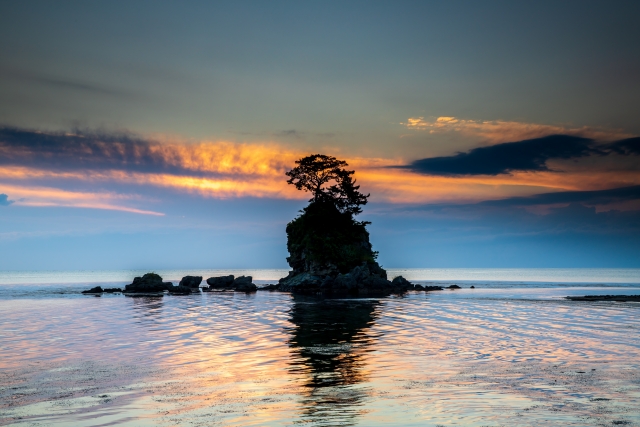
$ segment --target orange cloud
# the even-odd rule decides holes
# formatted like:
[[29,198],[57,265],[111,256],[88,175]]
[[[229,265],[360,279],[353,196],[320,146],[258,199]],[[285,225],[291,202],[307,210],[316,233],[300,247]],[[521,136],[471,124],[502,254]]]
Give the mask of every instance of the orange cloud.
[[[295,165],[295,160],[311,153],[286,148],[276,144],[239,144],[222,141],[205,141],[193,144],[168,141],[161,143],[145,143],[143,155],[136,154],[136,146],[128,147],[129,153],[122,152],[122,147],[102,150],[100,155],[126,158],[129,166],[139,164],[150,158],[152,167],[110,168],[101,163],[99,167],[91,168],[90,162],[83,168],[58,169],[41,166],[0,166],[0,190],[18,201],[15,205],[44,206],[62,206],[116,210],[141,214],[161,215],[161,213],[133,206],[145,202],[139,196],[120,194],[116,192],[77,192],[64,189],[69,182],[93,183],[108,187],[109,183],[131,185],[132,190],[143,194],[142,185],[216,198],[253,197],[308,200],[309,196],[286,184],[285,172]],[[537,194],[554,191],[605,189],[640,184],[640,171],[599,170],[596,174],[588,159],[555,165],[552,169],[565,171],[516,172],[497,176],[467,176],[453,177],[420,175],[403,168],[388,168],[406,164],[406,160],[399,158],[346,158],[363,190],[372,194],[371,201],[397,203],[423,203],[468,202]],[[485,135],[493,135],[502,124],[516,122],[476,122],[460,120],[453,117],[440,117],[430,125],[421,118],[416,118],[407,125],[417,129],[458,129],[463,133],[468,129],[489,129]],[[511,126],[521,134],[502,139],[519,139],[527,127]],[[541,132],[536,124],[529,132]],[[92,152],[86,152],[84,158],[90,158]]]
[[511,121],[505,121],[497,120],[489,121],[462,119],[454,117],[442,116],[434,119],[426,119],[422,117],[411,117],[403,124],[409,129],[419,131],[427,131],[432,134],[451,132],[455,132],[468,137],[478,138],[490,143],[498,143],[516,141],[535,138],[555,134],[563,134],[583,137],[601,141],[611,141],[635,136],[619,130],[604,129],[589,127],[577,127],[540,124]]

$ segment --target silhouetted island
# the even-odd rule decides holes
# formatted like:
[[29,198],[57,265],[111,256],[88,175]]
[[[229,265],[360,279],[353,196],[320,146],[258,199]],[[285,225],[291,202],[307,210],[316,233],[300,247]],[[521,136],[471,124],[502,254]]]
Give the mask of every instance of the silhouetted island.
[[[355,220],[355,216],[362,212],[361,206],[365,205],[369,196],[359,192],[359,188],[352,176],[354,172],[345,169],[347,163],[330,156],[315,154],[296,161],[297,166],[287,173],[288,183],[301,190],[310,192],[313,196],[300,215],[287,225],[287,245],[290,256],[286,259],[293,270],[273,288],[294,293],[309,294],[338,294],[361,295],[400,293],[417,288],[401,276],[388,280],[386,271],[377,263],[377,252],[373,251],[366,228],[369,222]],[[423,290],[442,290],[440,287],[419,287]]]
[[[258,290],[274,290],[302,294],[369,295],[386,295],[414,290],[423,291],[443,290],[438,286],[414,285],[401,276],[388,280],[387,273],[376,261],[378,253],[373,251],[366,226],[371,222],[357,221],[354,217],[360,214],[370,195],[361,193],[352,176],[355,172],[346,170],[348,163],[330,156],[315,154],[296,161],[297,166],[285,174],[290,177],[287,182],[298,189],[310,192],[313,196],[300,215],[289,223],[286,228],[289,256],[287,260],[292,269],[287,277],[280,279],[278,283],[257,288],[251,276],[234,277],[233,275],[207,278],[203,292],[218,291],[254,292]],[[123,293],[130,296],[149,295],[161,295],[165,292],[175,295],[188,295],[195,291],[199,292],[202,276],[184,276],[177,287],[165,281],[156,273],[148,273],[143,276],[134,278],[133,282],[125,287]],[[118,289],[103,290],[97,287],[82,293],[93,294],[122,291]],[[456,284],[449,289],[459,289]]]

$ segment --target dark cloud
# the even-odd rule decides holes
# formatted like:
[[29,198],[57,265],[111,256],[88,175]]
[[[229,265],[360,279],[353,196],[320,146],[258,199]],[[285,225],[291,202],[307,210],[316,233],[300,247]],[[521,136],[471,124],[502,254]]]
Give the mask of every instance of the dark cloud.
[[636,137],[618,141],[607,145],[607,149],[618,154],[627,155],[640,155],[640,137]]
[[504,174],[514,171],[542,171],[547,170],[546,161],[553,158],[568,159],[587,156],[592,152],[591,146],[592,140],[579,137],[564,135],[553,135],[545,137],[515,142],[504,143],[486,147],[475,148],[465,153],[459,153],[452,156],[428,158],[415,161],[406,167],[415,172],[432,175],[493,175]]
[[11,200],[8,200],[8,195],[6,194],[0,194],[0,206],[7,206],[13,203],[15,202]]
[[640,138],[633,138],[622,140],[607,144],[596,144],[594,140],[580,137],[565,135],[552,135],[544,137],[521,141],[504,143],[486,147],[476,148],[464,153],[460,153],[450,156],[428,158],[417,160],[403,167],[422,174],[445,176],[478,175],[494,175],[505,174],[515,171],[549,171],[546,162],[551,159],[570,159],[596,155],[602,156],[614,153],[625,155],[640,155]]
[[[0,165],[16,165],[58,170],[79,169],[110,169],[149,172],[187,172],[177,164],[170,151],[164,150],[162,144],[123,134],[119,135],[95,132],[76,132],[72,134],[58,133],[45,133],[6,127],[0,129]],[[191,175],[194,171],[188,171]]]

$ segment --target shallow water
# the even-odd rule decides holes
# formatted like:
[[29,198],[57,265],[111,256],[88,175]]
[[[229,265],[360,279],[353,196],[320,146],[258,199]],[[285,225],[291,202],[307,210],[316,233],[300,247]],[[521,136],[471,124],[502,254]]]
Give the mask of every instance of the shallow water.
[[624,288],[611,281],[607,287],[571,283],[526,285],[488,278],[474,290],[468,288],[377,299],[320,299],[273,292],[246,294],[225,292],[155,298],[108,295],[100,297],[78,295],[79,284],[68,283],[69,294],[52,296],[45,293],[62,285],[42,284],[18,291],[20,286],[5,283],[0,310],[0,425],[167,425],[276,426],[285,425],[342,426],[346,425],[473,426],[640,425],[640,303],[587,303],[562,300],[563,295],[605,294],[640,294],[640,287],[628,280]]

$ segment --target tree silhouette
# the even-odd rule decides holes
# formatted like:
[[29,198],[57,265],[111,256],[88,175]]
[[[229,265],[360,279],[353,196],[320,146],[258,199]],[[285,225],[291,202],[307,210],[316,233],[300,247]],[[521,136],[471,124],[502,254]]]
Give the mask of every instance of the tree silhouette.
[[297,166],[285,174],[291,178],[287,182],[300,190],[311,192],[314,196],[308,201],[313,202],[331,202],[343,213],[348,213],[355,216],[363,211],[359,206],[366,205],[369,194],[365,195],[358,191],[360,187],[352,177],[354,171],[345,170],[347,163],[334,157],[318,154],[314,154],[296,161]]

